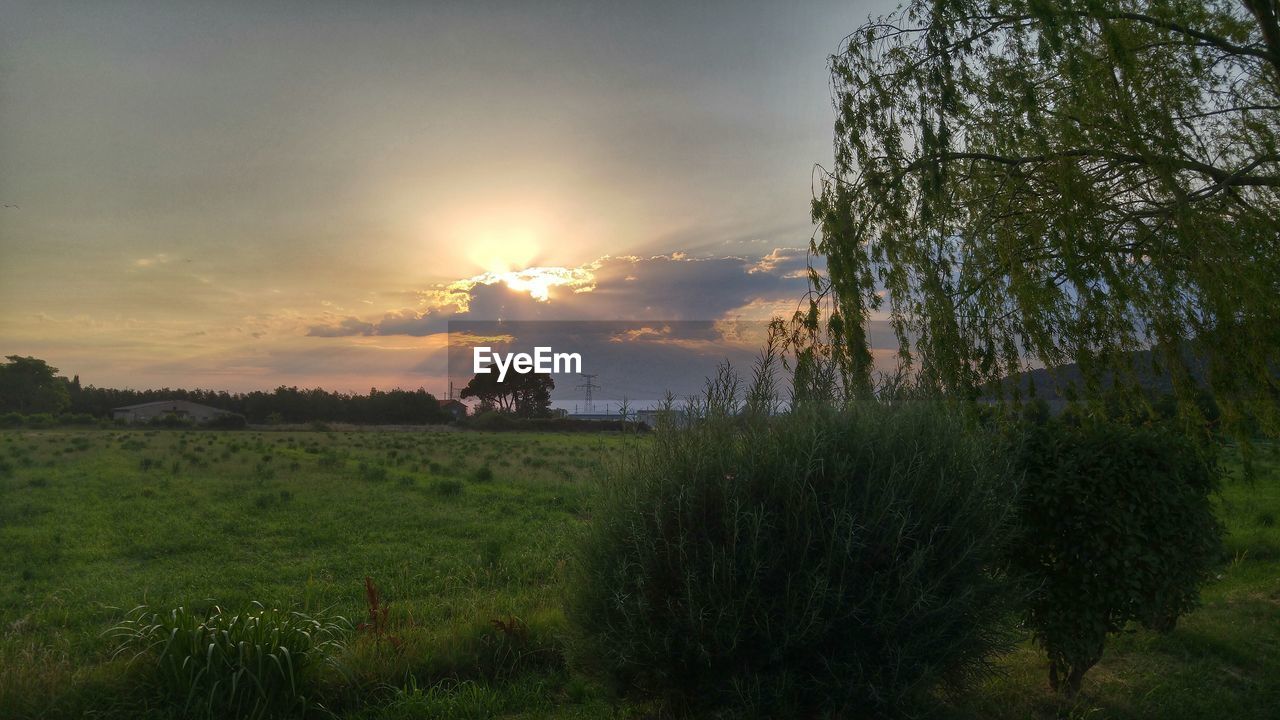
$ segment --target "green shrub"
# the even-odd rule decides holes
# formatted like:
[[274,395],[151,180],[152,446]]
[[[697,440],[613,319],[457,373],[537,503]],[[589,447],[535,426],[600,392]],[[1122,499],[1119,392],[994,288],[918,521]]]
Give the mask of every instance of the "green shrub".
[[469,417],[464,420],[462,424],[471,429],[483,431],[509,431],[519,429],[522,424],[519,419],[507,413],[492,411],[485,411]]
[[322,468],[341,468],[345,463],[344,458],[335,451],[331,449],[326,449],[319,454],[317,461],[317,465]]
[[72,414],[66,414],[59,416],[58,421],[64,425],[72,425],[85,426],[97,424],[97,420],[93,415],[86,413],[76,413]]
[[1085,672],[1101,658],[1107,634],[1121,631],[1129,621],[1137,621],[1156,630],[1171,630],[1179,617],[1197,605],[1198,591],[1221,553],[1222,528],[1209,501],[1217,483],[1217,472],[1189,441],[1163,429],[1108,423],[1074,423],[1058,419],[1025,424],[1012,451],[1014,466],[1023,473],[1016,537],[1009,545],[1011,566],[1027,580],[1025,621],[1050,658],[1050,685],[1074,695]]
[[239,430],[247,428],[246,418],[242,415],[232,413],[218,415],[205,422],[203,426],[209,429],[230,430]]
[[58,423],[57,417],[48,413],[36,413],[24,416],[24,423],[27,428],[38,429],[55,427]]
[[110,632],[120,641],[116,654],[134,653],[137,659],[147,659],[148,678],[160,693],[183,708],[184,716],[259,718],[292,713],[301,714],[314,704],[313,686],[323,665],[340,649],[347,623],[340,618],[332,619],[266,608],[255,603],[254,610],[233,615],[215,607],[206,615],[181,606],[165,614],[139,608]]
[[996,571],[1010,511],[1008,474],[992,463],[958,418],[940,407],[923,404],[892,408],[866,404],[843,412],[812,407],[788,416],[745,421],[730,415],[700,419],[687,429],[665,428],[623,460],[609,480],[577,553],[568,613],[581,636],[576,650],[586,667],[596,667],[623,689],[663,696],[677,706],[771,717],[853,716],[907,714],[940,686],[957,690],[988,671],[993,654],[1009,645],[1010,594],[1007,581]]
[[147,421],[147,427],[159,428],[188,429],[194,427],[193,421],[185,417],[175,414],[169,413],[154,417]]
[[450,497],[460,495],[463,491],[464,487],[461,481],[454,479],[439,479],[432,482],[430,487],[432,492],[437,495],[444,497]]
[[389,471],[385,466],[361,462],[358,466],[359,475],[362,480],[370,482],[381,482],[386,481],[389,477]]

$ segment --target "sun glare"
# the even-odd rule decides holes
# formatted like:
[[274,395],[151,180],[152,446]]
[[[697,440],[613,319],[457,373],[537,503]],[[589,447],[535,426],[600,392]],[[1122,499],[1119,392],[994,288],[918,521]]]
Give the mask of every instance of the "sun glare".
[[526,292],[533,298],[541,302],[546,302],[550,300],[552,288],[566,287],[575,292],[590,289],[593,279],[592,273],[584,268],[544,267],[532,267],[521,270],[497,273],[489,272],[471,279],[478,283],[485,284],[503,283],[512,290],[519,292]]

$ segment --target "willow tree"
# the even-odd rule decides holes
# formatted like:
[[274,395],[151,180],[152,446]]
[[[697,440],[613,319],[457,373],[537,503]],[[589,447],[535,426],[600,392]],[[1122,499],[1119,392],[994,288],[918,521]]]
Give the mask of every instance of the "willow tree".
[[1051,367],[1077,361],[1095,390],[1103,380],[1137,381],[1130,351],[1149,348],[1191,413],[1194,375],[1204,372],[1230,424],[1250,416],[1276,428],[1276,367],[1280,328],[1280,40],[1276,0],[916,0],[897,13],[862,26],[831,60],[837,118],[834,167],[824,173],[813,211],[821,227],[812,249],[828,263],[820,294],[831,303],[832,331],[847,348],[840,356],[855,387],[866,387],[871,365],[865,323],[882,312],[896,331],[900,356],[923,380],[946,392],[972,393],[1037,361]]

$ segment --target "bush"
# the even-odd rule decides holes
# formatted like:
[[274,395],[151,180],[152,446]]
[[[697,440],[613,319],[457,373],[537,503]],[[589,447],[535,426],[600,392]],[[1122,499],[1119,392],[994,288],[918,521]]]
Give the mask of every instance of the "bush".
[[365,462],[361,462],[358,467],[359,475],[362,480],[370,482],[381,482],[386,481],[389,477],[389,472],[387,468],[381,465],[372,465]]
[[161,614],[140,608],[111,631],[121,642],[116,654],[133,652],[136,658],[147,658],[148,675],[155,688],[172,701],[183,706],[184,717],[262,717],[303,712],[314,703],[312,687],[322,666],[339,650],[346,623],[340,619],[315,618],[299,613],[265,608],[255,603],[254,611],[233,615],[215,607],[207,615],[182,607]]
[[239,430],[247,427],[247,423],[246,418],[242,415],[230,413],[215,416],[203,424],[207,429],[232,430]]
[[464,487],[461,481],[454,479],[440,479],[432,482],[430,488],[434,494],[444,497],[451,497],[459,495],[463,492]]
[[471,429],[483,431],[508,431],[520,429],[521,424],[519,419],[509,414],[495,411],[484,411],[464,419],[461,424]]
[[599,668],[622,689],[659,695],[689,709],[742,711],[759,716],[806,717],[822,714],[887,715],[909,713],[938,685],[958,689],[990,669],[989,658],[1008,645],[1009,587],[996,568],[1010,510],[1008,480],[950,412],[924,404],[894,408],[867,405],[840,412],[813,407],[782,417],[742,421],[734,417],[706,418],[686,429],[662,428],[615,470],[577,554],[568,614],[581,635],[577,650],[586,666]]
[[37,429],[57,427],[58,422],[57,417],[48,413],[36,413],[24,416],[24,423],[27,428]]
[[1027,583],[1026,623],[1050,658],[1050,685],[1074,695],[1085,672],[1101,658],[1106,637],[1136,620],[1156,630],[1171,630],[1179,617],[1197,605],[1198,591],[1221,553],[1221,528],[1209,499],[1217,483],[1217,472],[1188,440],[1163,429],[1101,422],[1078,424],[1060,419],[1024,424],[1012,453],[1015,467],[1025,475],[1019,503],[1018,530],[1009,555],[1013,569],[1023,574]]
[[152,418],[147,421],[147,427],[158,428],[187,429],[194,427],[193,421],[185,417],[175,414],[167,413]]

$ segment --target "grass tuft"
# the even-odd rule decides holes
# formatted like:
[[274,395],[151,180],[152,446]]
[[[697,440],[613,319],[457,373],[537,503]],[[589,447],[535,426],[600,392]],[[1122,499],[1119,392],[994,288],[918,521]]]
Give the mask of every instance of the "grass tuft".
[[233,614],[215,606],[206,614],[183,606],[161,613],[141,606],[107,633],[118,642],[115,656],[128,655],[149,670],[149,685],[189,716],[259,718],[288,713],[301,714],[316,704],[313,692],[318,672],[342,647],[350,625],[344,618],[317,616],[265,607],[255,602],[251,610]]

